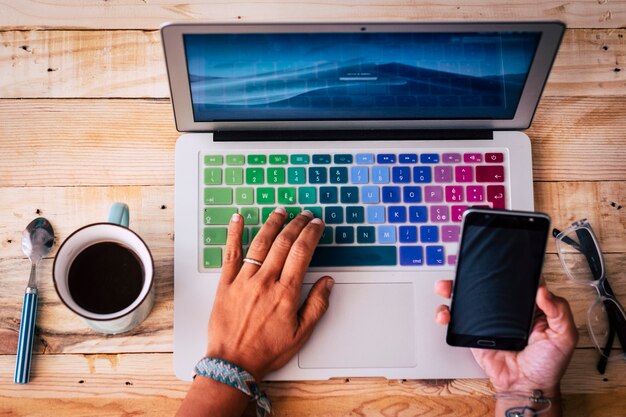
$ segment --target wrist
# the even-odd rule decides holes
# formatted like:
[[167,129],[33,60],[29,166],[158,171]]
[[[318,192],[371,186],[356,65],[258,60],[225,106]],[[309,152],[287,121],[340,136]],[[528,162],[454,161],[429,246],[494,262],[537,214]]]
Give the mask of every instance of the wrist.
[[235,353],[225,348],[209,348],[206,353],[206,357],[218,358],[235,365],[241,368],[251,374],[258,383],[265,377],[266,373],[261,367],[256,364],[254,360],[249,359],[242,355]]

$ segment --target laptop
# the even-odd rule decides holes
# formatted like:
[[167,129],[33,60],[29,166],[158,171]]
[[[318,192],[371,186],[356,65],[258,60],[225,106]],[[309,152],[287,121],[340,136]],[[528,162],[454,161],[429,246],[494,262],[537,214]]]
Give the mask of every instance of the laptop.
[[533,210],[531,145],[523,130],[530,125],[565,28],[560,22],[524,23],[260,24],[167,24],[161,30],[177,130],[184,133],[176,143],[175,211],[174,366],[178,378],[191,380],[195,363],[205,355],[207,326],[220,274],[228,219],[236,211],[245,218],[244,251],[268,215],[278,206],[285,207],[291,218],[306,208],[327,223],[304,282],[303,298],[318,277],[326,274],[335,278],[330,307],[304,348],[283,368],[266,377],[270,380],[311,380],[359,376],[414,379],[484,377],[468,349],[446,346],[445,329],[434,322],[435,307],[443,301],[432,292],[436,280],[454,278],[462,212],[470,206]]

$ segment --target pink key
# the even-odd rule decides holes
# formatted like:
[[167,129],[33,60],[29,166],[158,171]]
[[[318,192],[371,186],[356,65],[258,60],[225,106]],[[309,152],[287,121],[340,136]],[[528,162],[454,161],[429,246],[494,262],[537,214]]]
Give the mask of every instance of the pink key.
[[484,200],[484,187],[482,186],[467,186],[466,191],[467,202],[483,202]]
[[452,221],[455,222],[461,222],[463,213],[467,208],[467,206],[463,205],[453,205],[451,207]]
[[487,188],[487,201],[491,202],[493,208],[498,209],[504,209],[506,204],[505,191],[505,187],[501,185],[488,185]]
[[463,196],[463,187],[461,186],[446,186],[445,188],[446,202],[462,202],[464,197]]
[[485,162],[490,163],[501,163],[504,161],[504,157],[503,153],[486,153],[485,156]]
[[456,255],[448,255],[447,260],[449,265],[456,265],[457,257]]
[[459,153],[446,153],[442,154],[442,161],[445,163],[457,163],[461,162],[461,154]]
[[452,182],[453,179],[452,168],[451,166],[438,166],[434,168],[434,174],[435,182],[442,183],[440,182],[447,183]]
[[496,165],[492,166],[476,166],[476,182],[504,182],[504,167],[500,165]]
[[442,239],[443,242],[457,242],[459,241],[460,231],[460,226],[454,225],[447,225],[441,227],[441,231]]
[[455,169],[455,176],[456,182],[472,182],[473,180],[473,168],[470,166],[456,166]]
[[482,162],[482,154],[478,153],[468,153],[464,154],[464,162],[467,163],[478,163]]
[[449,213],[448,206],[440,206],[434,205],[430,207],[430,220],[433,222],[447,222],[449,219]]
[[439,186],[425,186],[424,189],[424,198],[425,202],[443,202],[443,187]]

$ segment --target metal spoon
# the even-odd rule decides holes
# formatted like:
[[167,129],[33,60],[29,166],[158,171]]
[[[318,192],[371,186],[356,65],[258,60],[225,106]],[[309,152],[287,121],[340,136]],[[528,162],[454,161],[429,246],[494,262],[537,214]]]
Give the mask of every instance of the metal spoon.
[[22,234],[22,248],[24,253],[31,261],[31,271],[29,281],[25,293],[20,325],[14,382],[20,384],[25,384],[29,382],[31,359],[38,299],[37,280],[37,271],[38,265],[42,258],[50,252],[54,242],[54,232],[52,226],[45,218],[40,217],[30,222]]

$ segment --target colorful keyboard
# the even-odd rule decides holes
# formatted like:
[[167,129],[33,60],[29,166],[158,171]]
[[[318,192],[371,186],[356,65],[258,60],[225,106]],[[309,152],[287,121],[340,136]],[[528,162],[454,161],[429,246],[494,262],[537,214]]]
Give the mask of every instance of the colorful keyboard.
[[290,220],[303,210],[309,210],[327,224],[311,263],[311,267],[354,267],[433,268],[452,267],[455,263],[463,212],[470,206],[507,208],[508,168],[505,149],[495,149],[488,152],[464,150],[420,153],[313,153],[283,154],[269,153],[207,154],[200,157],[202,181],[200,201],[202,218],[200,266],[209,271],[221,267],[228,223],[233,213],[241,213],[245,223],[243,242],[245,251],[267,217],[278,206],[285,207]]

